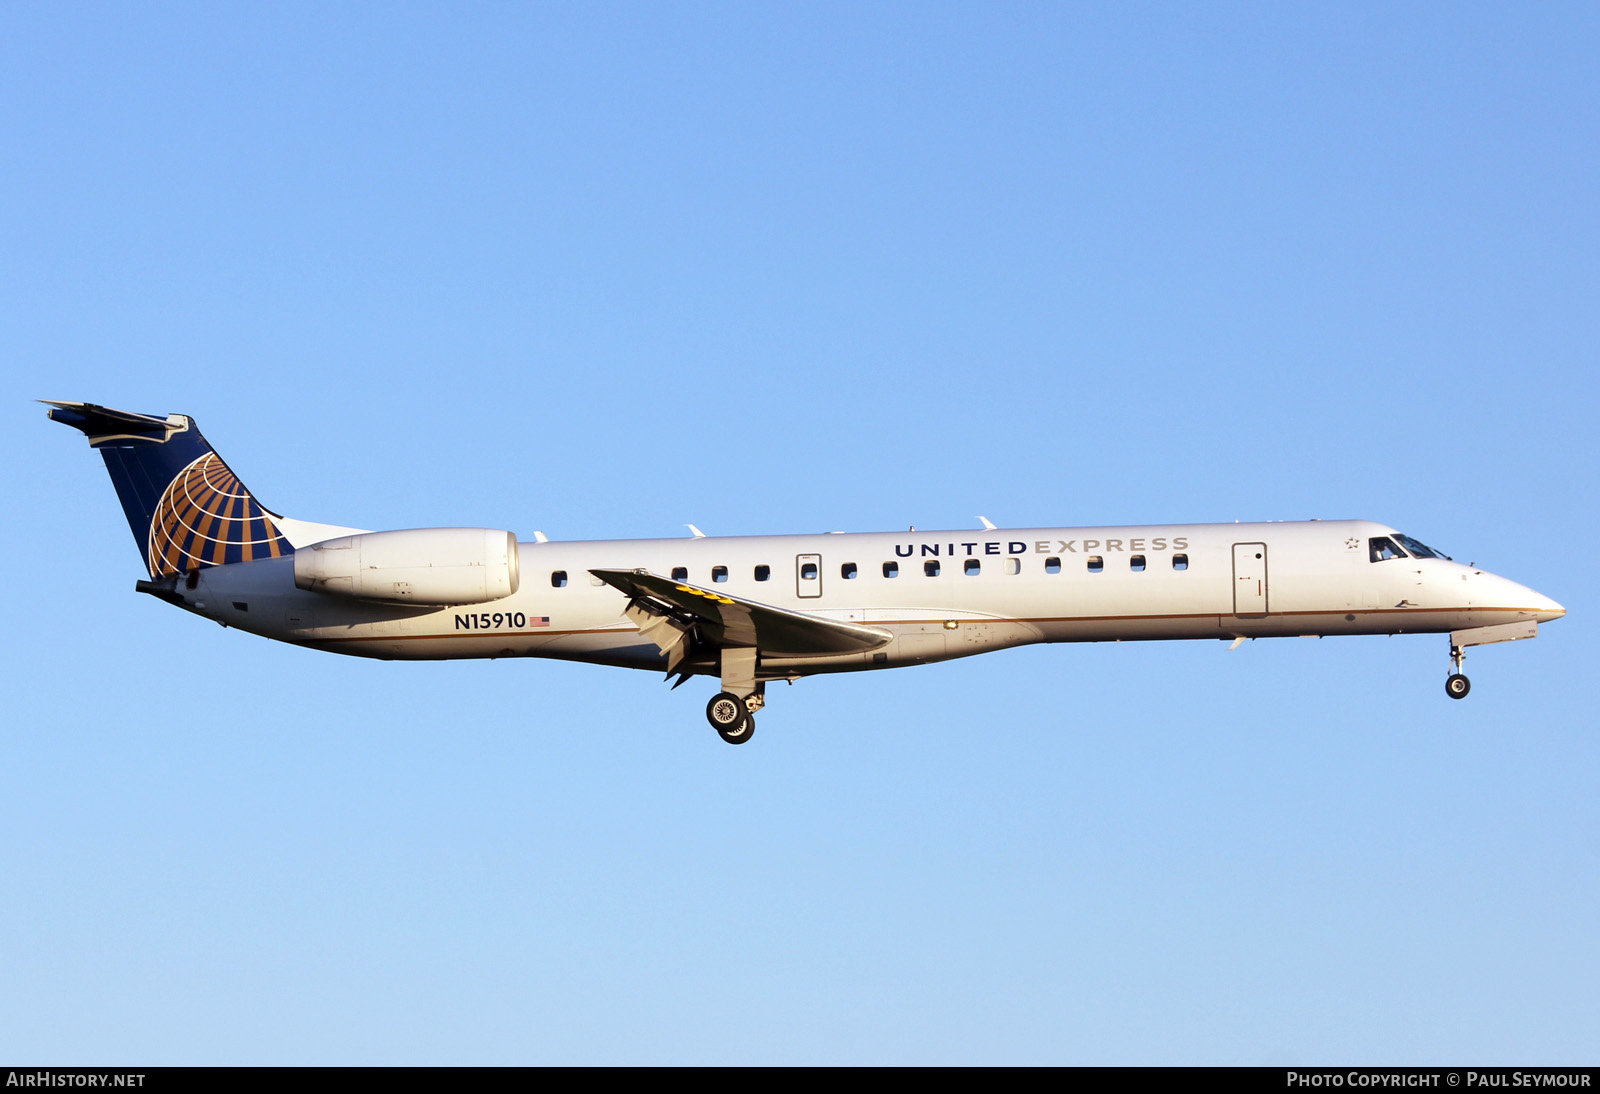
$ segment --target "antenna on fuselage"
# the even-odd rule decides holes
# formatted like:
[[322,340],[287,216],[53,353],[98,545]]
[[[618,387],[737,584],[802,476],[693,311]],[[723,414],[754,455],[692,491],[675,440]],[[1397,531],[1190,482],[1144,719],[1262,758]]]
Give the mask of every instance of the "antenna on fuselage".
[[691,531],[694,538],[707,538],[705,534],[692,523],[684,525]]
[[976,518],[979,519],[985,530],[997,530],[997,526],[991,522],[984,516],[980,515]]

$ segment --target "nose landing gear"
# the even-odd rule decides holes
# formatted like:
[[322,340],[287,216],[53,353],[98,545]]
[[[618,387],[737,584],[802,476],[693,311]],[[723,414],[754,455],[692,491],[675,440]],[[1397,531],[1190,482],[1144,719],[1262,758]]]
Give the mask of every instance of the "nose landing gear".
[[1448,696],[1454,699],[1462,699],[1470,692],[1470,681],[1461,671],[1463,661],[1465,656],[1463,647],[1452,644],[1450,650],[1452,670],[1445,683],[1445,689]]
[[1533,619],[1522,619],[1511,623],[1499,624],[1457,630],[1450,633],[1450,651],[1452,670],[1446,681],[1446,692],[1453,699],[1465,698],[1470,689],[1470,681],[1460,672],[1466,647],[1512,641],[1536,637],[1539,624]]

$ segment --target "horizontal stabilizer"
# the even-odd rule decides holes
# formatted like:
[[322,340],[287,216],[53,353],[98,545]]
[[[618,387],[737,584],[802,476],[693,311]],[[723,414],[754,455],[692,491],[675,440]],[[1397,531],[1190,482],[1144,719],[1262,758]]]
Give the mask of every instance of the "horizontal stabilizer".
[[668,579],[643,571],[591,569],[590,573],[645,605],[692,622],[701,640],[715,647],[755,647],[762,655],[809,656],[863,652],[881,647],[894,637],[890,632],[858,624],[841,622],[759,603]]
[[111,409],[91,403],[39,400],[52,408],[46,413],[50,419],[80,430],[93,442],[112,437],[131,438],[146,438],[156,441],[165,441],[172,431],[184,428],[185,423],[180,419],[175,422],[168,418]]

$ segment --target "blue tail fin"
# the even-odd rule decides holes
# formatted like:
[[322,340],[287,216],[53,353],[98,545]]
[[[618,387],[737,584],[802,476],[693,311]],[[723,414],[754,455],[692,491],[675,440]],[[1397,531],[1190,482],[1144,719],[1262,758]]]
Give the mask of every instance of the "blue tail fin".
[[270,513],[260,506],[206,441],[191,418],[179,414],[162,417],[119,411],[87,403],[47,401],[49,418],[83,431],[92,447],[101,453],[152,579],[217,565],[283,556],[294,551]]

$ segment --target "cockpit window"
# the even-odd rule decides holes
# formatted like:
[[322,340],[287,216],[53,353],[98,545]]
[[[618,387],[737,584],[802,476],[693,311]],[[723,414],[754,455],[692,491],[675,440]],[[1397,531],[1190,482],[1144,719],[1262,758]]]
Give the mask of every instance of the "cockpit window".
[[1398,558],[1405,558],[1406,556],[1389,537],[1371,537],[1369,541],[1369,557],[1372,562],[1378,562]]
[[1420,558],[1448,558],[1448,557],[1413,538],[1405,535],[1396,533],[1394,537],[1413,557]]

